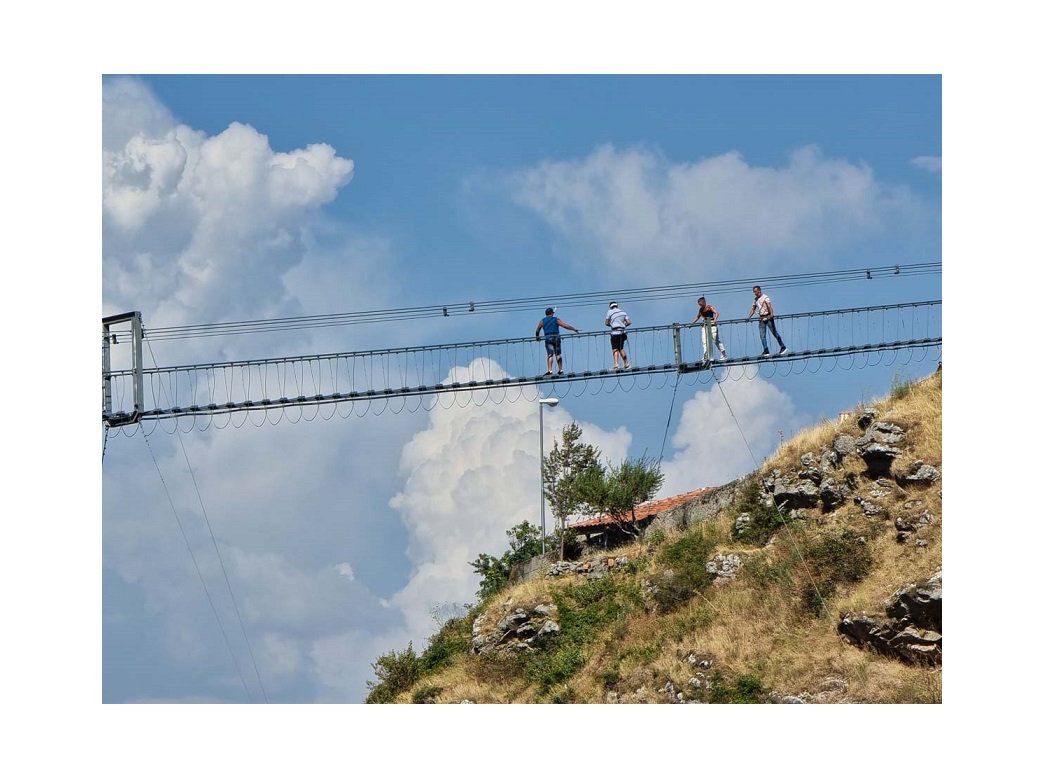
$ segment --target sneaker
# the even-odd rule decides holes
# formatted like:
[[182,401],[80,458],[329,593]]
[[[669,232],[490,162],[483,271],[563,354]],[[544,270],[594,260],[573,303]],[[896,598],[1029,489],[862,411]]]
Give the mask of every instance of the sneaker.
[[761,356],[768,356],[771,354],[768,349],[766,349],[762,352]]
[[542,374],[543,377],[552,376],[552,372],[550,371],[548,371]]
[[780,350],[779,355],[786,355],[788,351],[786,347],[784,347]]
[[632,368],[630,363],[626,363],[624,367],[624,370],[628,370]]
[[617,371],[619,370],[619,366],[617,365],[610,368],[611,371]]
[[560,370],[558,373],[558,375],[562,375],[564,374],[563,370]]
[[727,356],[725,352],[722,352],[720,358],[721,361],[723,361],[727,360]]

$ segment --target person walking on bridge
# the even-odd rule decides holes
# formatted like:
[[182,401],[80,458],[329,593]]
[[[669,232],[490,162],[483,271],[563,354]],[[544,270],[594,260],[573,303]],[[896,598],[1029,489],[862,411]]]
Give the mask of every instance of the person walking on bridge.
[[545,317],[539,321],[535,332],[536,340],[540,340],[545,335],[545,347],[547,355],[547,372],[542,376],[551,376],[553,372],[553,360],[556,356],[558,374],[564,375],[561,348],[561,342],[560,327],[580,333],[580,329],[571,326],[554,315],[554,310],[551,306],[545,310]]
[[750,319],[754,313],[759,315],[759,332],[763,349],[762,355],[767,357],[771,354],[768,347],[767,336],[767,330],[771,332],[780,347],[779,355],[787,355],[787,349],[777,331],[774,319],[775,315],[772,303],[767,295],[762,293],[761,287],[757,285],[753,287],[754,301],[746,320]]
[[621,356],[626,370],[631,368],[625,349],[625,343],[627,339],[626,328],[632,324],[629,317],[619,306],[617,302],[611,302],[604,323],[611,330],[610,339],[614,363],[613,370],[619,370],[619,360]]
[[713,342],[720,352],[720,359],[725,361],[727,357],[724,344],[720,340],[717,324],[719,314],[715,307],[707,303],[704,296],[697,298],[698,311],[693,321],[686,325],[690,328],[699,321],[703,321],[701,335],[703,350],[703,363],[711,363],[711,347]]

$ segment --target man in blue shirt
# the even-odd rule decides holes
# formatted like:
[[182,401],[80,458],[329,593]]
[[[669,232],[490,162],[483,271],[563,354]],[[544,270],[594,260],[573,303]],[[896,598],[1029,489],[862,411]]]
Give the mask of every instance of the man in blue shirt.
[[551,306],[545,310],[545,317],[539,321],[535,332],[536,340],[541,339],[544,333],[545,339],[545,347],[547,354],[547,372],[542,376],[552,376],[553,360],[555,355],[558,368],[558,374],[564,374],[562,361],[560,327],[580,333],[580,329],[570,326],[562,320],[554,316],[554,310]]

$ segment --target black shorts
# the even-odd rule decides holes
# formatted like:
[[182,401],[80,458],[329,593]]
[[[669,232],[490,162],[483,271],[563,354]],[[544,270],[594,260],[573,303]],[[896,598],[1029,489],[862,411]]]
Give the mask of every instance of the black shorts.
[[613,350],[622,350],[624,344],[627,339],[627,335],[625,331],[618,333],[612,333],[610,338],[611,340],[611,346]]

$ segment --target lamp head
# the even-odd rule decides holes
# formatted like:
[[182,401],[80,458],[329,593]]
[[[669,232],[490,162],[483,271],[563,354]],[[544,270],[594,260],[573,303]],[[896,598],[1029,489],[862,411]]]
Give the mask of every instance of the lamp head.
[[555,397],[545,398],[539,399],[539,404],[542,404],[550,406],[555,406],[559,404],[559,399]]

